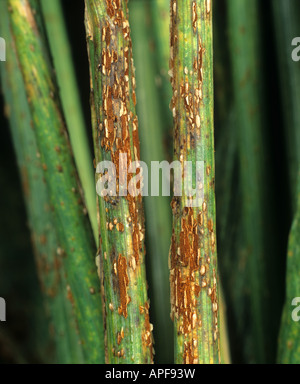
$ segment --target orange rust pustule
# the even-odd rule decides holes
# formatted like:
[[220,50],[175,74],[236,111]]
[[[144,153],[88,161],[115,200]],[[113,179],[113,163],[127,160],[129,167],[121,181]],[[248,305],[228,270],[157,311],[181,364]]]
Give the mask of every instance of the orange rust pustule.
[[192,364],[194,363],[194,359],[193,352],[192,343],[190,342],[185,342],[184,345],[184,349],[183,358],[184,364]]
[[118,310],[119,315],[123,315],[125,319],[128,315],[127,309],[127,305],[129,301],[127,290],[129,284],[129,280],[127,272],[127,262],[125,257],[124,257],[120,254],[118,258],[117,265],[117,273],[119,286],[120,300],[120,306]]
[[195,0],[192,4],[192,11],[193,27],[194,33],[196,33],[197,23],[198,18],[197,9],[197,4]]
[[120,332],[117,333],[117,342],[119,346],[124,338],[124,332],[123,327]]
[[107,46],[109,46],[111,41],[111,30],[108,22],[107,22],[105,27],[102,28],[102,39],[103,43],[105,41]]
[[122,8],[122,0],[105,0],[106,2],[107,9],[107,13],[110,18],[114,19],[117,24],[120,26],[124,17],[124,16]]
[[153,355],[153,344],[152,327],[150,321],[150,317],[149,312],[150,306],[148,302],[146,302],[144,306],[145,307],[140,307],[140,313],[145,315],[145,329],[143,333],[142,334],[142,340],[144,347],[148,348],[150,349],[151,359],[152,361]]

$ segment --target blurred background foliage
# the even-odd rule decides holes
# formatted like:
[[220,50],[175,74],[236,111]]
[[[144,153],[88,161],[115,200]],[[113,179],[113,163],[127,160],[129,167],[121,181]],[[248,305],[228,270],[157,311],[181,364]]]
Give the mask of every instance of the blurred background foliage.
[[[290,322],[291,298],[298,295],[300,260],[296,258],[286,274],[289,232],[297,209],[297,176],[299,168],[300,96],[300,64],[291,60],[291,40],[300,34],[300,17],[299,0],[216,0],[214,5],[215,105],[216,171],[218,250],[221,282],[224,290],[225,310],[228,328],[230,356],[233,363],[271,363],[278,362],[300,362],[300,357],[293,345],[300,344],[299,328]],[[0,296],[7,300],[7,323],[0,323],[0,362],[9,363],[55,362],[55,348],[53,334],[39,285],[28,226],[21,184],[5,112],[5,102],[0,98],[0,186],[1,190],[0,209]],[[168,37],[165,32],[168,28],[167,0],[160,4],[160,0],[130,0],[130,16],[137,83],[137,108],[140,124],[141,159],[148,163],[152,160],[169,160],[172,155],[172,118],[167,108],[171,92],[168,75]],[[151,320],[154,325],[156,362],[171,362],[173,358],[173,334],[169,313],[169,285],[167,264],[171,226],[171,212],[168,198],[149,198],[145,199],[146,223],[146,242],[149,291],[152,307]],[[84,0],[62,0],[64,13],[91,153],[92,145],[89,98],[90,86],[85,34],[83,19]],[[299,238],[296,223],[290,245],[290,252],[297,257]],[[286,302],[281,334],[280,327],[285,298]]]

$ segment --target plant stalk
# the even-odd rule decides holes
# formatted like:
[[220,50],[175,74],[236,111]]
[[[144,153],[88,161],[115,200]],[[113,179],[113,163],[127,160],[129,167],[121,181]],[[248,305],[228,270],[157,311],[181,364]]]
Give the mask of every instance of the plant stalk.
[[[57,229],[59,245],[56,252],[63,265],[66,277],[66,284],[63,288],[64,293],[70,301],[74,315],[85,362],[92,363],[103,363],[103,332],[100,295],[96,268],[94,263],[95,247],[89,221],[82,201],[81,190],[61,109],[55,82],[40,17],[41,13],[39,1],[31,0],[8,0],[10,19],[18,60],[23,77],[24,84],[32,120],[32,129],[34,133],[38,149],[37,156],[42,164],[43,176],[47,186],[50,198],[50,208],[54,213],[55,228]],[[53,286],[54,292],[59,286]]]
[[[153,350],[152,327],[150,323],[145,266],[145,248],[144,243],[145,233],[143,208],[140,190],[142,183],[142,175],[138,165],[131,175],[126,171],[134,161],[139,162],[140,156],[138,129],[138,121],[135,110],[136,101],[134,69],[133,65],[127,0],[108,0],[104,1],[94,0],[86,0],[86,27],[90,65],[91,85],[91,104],[96,163],[100,165],[104,161],[108,162],[102,170],[97,169],[97,184],[103,180],[108,181],[108,189],[99,191],[99,224],[100,238],[99,261],[105,313],[106,335],[106,363],[153,363]],[[115,166],[115,172],[105,173],[108,164]],[[134,188],[126,194],[126,190],[131,184]],[[112,183],[116,180],[114,193]]]
[[98,241],[98,233],[96,199],[96,195],[91,152],[87,137],[87,129],[84,119],[78,88],[69,40],[66,28],[61,1],[62,0],[41,0],[42,11],[44,19],[49,43],[53,59],[63,110],[67,125],[71,143],[78,172],[83,190],[86,205],[96,241]]
[[174,119],[175,160],[180,161],[181,165],[190,160],[195,168],[197,162],[202,162],[203,173],[197,176],[196,181],[183,171],[183,182],[189,186],[196,184],[196,190],[202,192],[201,196],[194,198],[191,205],[190,193],[183,192],[182,197],[174,197],[172,202],[173,218],[173,233],[170,253],[171,313],[175,326],[175,362],[189,364],[220,363],[219,310],[219,293],[216,240],[215,194],[214,187],[215,169],[214,148],[213,67],[212,8],[212,1],[195,1],[191,0],[184,2],[171,0],[171,37],[170,68],[173,90],[173,98],[171,103]]

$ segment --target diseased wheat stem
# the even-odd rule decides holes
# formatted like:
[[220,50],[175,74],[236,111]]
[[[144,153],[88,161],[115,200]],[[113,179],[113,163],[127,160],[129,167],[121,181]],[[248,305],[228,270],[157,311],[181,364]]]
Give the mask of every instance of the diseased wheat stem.
[[[103,285],[103,295],[105,310],[106,336],[106,362],[111,363],[151,363],[153,359],[152,325],[149,320],[149,306],[145,268],[145,251],[144,242],[145,232],[142,200],[140,193],[136,198],[129,193],[125,196],[121,197],[121,186],[127,184],[122,182],[126,166],[140,158],[138,131],[138,122],[135,110],[136,99],[134,70],[133,66],[127,0],[86,0],[86,27],[90,62],[92,115],[96,162],[109,161],[116,166],[117,196],[99,196],[100,242],[99,260],[101,267],[101,281]],[[134,181],[133,175],[128,174],[128,185]],[[127,159],[120,164],[118,163],[123,154],[127,155]],[[97,178],[106,177],[100,174]],[[139,173],[136,177],[142,177]]]
[[[18,59],[23,78],[32,121],[32,126],[38,149],[37,155],[42,165],[44,179],[48,188],[50,199],[50,208],[54,213],[54,220],[58,236],[59,246],[56,251],[64,269],[66,281],[62,280],[66,285],[62,289],[71,302],[80,342],[82,346],[84,361],[88,363],[98,363],[103,362],[103,328],[101,322],[101,301],[98,288],[99,284],[94,262],[95,248],[90,225],[83,206],[77,174],[62,114],[48,54],[47,45],[44,39],[43,29],[40,19],[41,12],[38,2],[33,0],[8,0],[11,25]],[[54,293],[58,287],[53,286]],[[62,267],[58,263],[57,268]]]
[[[170,253],[171,293],[171,312],[175,325],[175,363],[197,364],[202,363],[220,363],[219,332],[219,293],[216,242],[215,207],[214,179],[215,175],[214,148],[213,95],[212,4],[211,0],[185,1],[171,0],[171,49],[170,72],[172,77],[173,95],[171,106],[174,116],[175,160],[192,162],[195,167],[197,161],[204,161],[204,174],[201,179],[196,179],[196,188],[203,191],[203,198],[196,199],[197,207],[188,207],[188,196],[174,197],[172,204],[173,214],[173,233]],[[187,177],[184,182],[192,182]]]

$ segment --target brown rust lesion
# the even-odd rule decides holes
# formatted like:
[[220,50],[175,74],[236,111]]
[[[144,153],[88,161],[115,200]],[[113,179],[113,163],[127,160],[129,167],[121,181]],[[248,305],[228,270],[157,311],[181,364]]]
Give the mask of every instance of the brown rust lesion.
[[184,364],[193,364],[194,362],[194,358],[193,351],[192,342],[184,342],[184,347],[183,358]]
[[197,28],[198,15],[197,12],[197,5],[196,1],[193,1],[192,6],[192,20],[193,30],[195,34],[197,30]]
[[124,329],[122,326],[121,330],[117,333],[117,342],[119,346],[124,338]]
[[127,318],[128,315],[127,306],[130,301],[128,294],[129,278],[127,272],[127,261],[125,257],[120,254],[117,261],[114,264],[114,266],[115,272],[118,278],[118,282],[120,299],[120,305],[118,309],[118,313],[126,318]]
[[199,276],[204,277],[206,273],[206,267],[203,263],[200,251],[199,240],[202,236],[200,230],[200,223],[195,217],[194,212],[192,208],[184,208],[182,216],[180,219],[180,232],[178,238],[173,230],[170,260],[171,299],[171,317],[183,320],[179,331],[182,335],[189,335],[196,326],[198,318],[198,310],[197,302],[201,289],[201,282]]
[[150,322],[150,312],[149,314],[150,307],[149,302],[146,302],[144,306],[140,306],[139,308],[141,316],[143,314],[145,319],[144,332],[143,330],[142,337],[142,341],[144,348],[148,348],[150,352],[151,358],[152,361],[153,359],[154,350],[153,345],[153,336],[152,332],[153,330],[153,326]]

